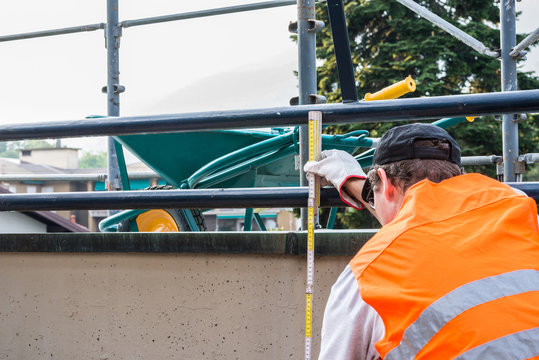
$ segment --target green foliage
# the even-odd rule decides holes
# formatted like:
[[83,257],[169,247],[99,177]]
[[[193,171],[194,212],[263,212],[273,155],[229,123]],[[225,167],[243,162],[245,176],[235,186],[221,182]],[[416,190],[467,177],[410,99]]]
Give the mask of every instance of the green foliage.
[[[378,221],[369,211],[365,210],[359,211],[350,207],[345,208],[338,208],[337,217],[333,228],[336,229],[363,228],[367,228],[371,229],[380,228],[380,225]],[[330,213],[330,208],[319,208],[319,224],[324,228],[326,228]],[[296,218],[300,217],[300,208],[293,208],[293,213]]]
[[20,147],[21,142],[0,142],[0,157],[11,158],[18,158],[19,156],[19,152],[18,150]]
[[107,152],[95,152],[97,153],[89,152],[84,152],[81,157],[79,164],[79,168],[103,168],[107,166]]
[[525,173],[524,175],[524,180],[527,181],[539,181],[539,164],[534,164],[530,166],[528,166],[526,175]]
[[366,228],[371,229],[380,228],[380,225],[378,221],[370,212],[365,209],[359,211],[353,208],[346,208],[338,212],[337,216],[336,227],[337,229],[342,228],[346,229],[349,228]]
[[[359,98],[363,98],[366,92],[372,93],[412,75],[417,85],[417,91],[404,97],[433,96],[500,91],[500,61],[478,53],[394,0],[345,0],[344,3],[353,62],[355,66],[355,78]],[[479,40],[492,50],[500,47],[498,4],[491,0],[418,0],[420,4]],[[501,123],[493,117],[477,118],[473,123],[463,123],[448,129],[461,146],[463,155],[502,155]],[[317,8],[317,18],[326,22],[326,28],[317,35],[317,55],[320,65],[317,70],[318,86],[321,95],[327,96],[328,102],[341,102],[341,96],[331,31],[325,3],[318,3]],[[519,153],[537,152],[539,140],[539,128],[536,117],[530,116],[520,124]],[[326,133],[342,133],[360,129],[370,130],[370,136],[380,137],[390,128],[399,124],[393,123],[351,124],[327,127]],[[337,215],[342,226],[357,227],[372,227],[368,212],[350,209]],[[518,72],[518,89],[539,89],[539,79],[533,72]],[[467,171],[477,171],[495,176],[494,166],[468,168]],[[527,34],[517,35],[517,42],[521,41]]]
[[45,140],[33,139],[31,140],[26,140],[22,142],[21,149],[35,149],[50,148],[54,148],[54,145]]
[[[500,91],[499,72],[499,60],[479,54],[445,32],[393,0],[356,0],[344,1],[353,61],[356,66],[356,80],[360,97],[367,92],[373,92],[401,80],[411,74],[419,85],[413,96],[432,95],[447,95],[465,92],[481,92]],[[483,42],[487,46],[492,49],[499,48],[499,31],[497,27],[499,12],[495,3],[490,0],[461,1],[457,0],[446,0],[441,5],[439,0],[424,0],[419,2],[437,14]],[[326,94],[331,102],[340,101],[334,52],[329,25],[317,38],[317,56],[325,61],[318,69],[319,89]],[[329,24],[326,7],[322,5],[317,8],[317,17]]]

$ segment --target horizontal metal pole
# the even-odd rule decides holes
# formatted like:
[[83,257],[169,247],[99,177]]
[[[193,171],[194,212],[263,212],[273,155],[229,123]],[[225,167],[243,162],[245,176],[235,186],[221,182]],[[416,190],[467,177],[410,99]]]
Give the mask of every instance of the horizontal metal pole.
[[[308,187],[293,187],[273,188],[205,189],[157,191],[115,191],[47,193],[21,194],[0,194],[0,211],[24,211],[55,210],[144,209],[181,208],[265,208],[288,207],[306,207],[308,194]],[[321,206],[345,206],[335,188],[324,188],[321,192]]]
[[104,23],[96,23],[98,24],[93,24],[64,28],[33,32],[16,34],[12,35],[0,36],[0,42],[2,42],[18,40],[34,38],[52,36],[72,33],[85,32],[93,31],[106,28]]
[[422,120],[456,116],[476,116],[507,113],[539,112],[539,90],[524,90],[501,93],[493,93],[415,98],[336,104],[302,105],[298,106],[245,110],[236,110],[145,116],[97,118],[79,120],[42,123],[28,123],[0,126],[0,141],[8,141],[30,139],[57,138],[148,133],[201,131],[223,129],[294,126],[307,123],[308,111],[319,111],[323,113],[324,125],[347,123],[363,123],[376,122]]
[[[274,188],[267,188],[206,189],[157,191],[131,191],[51,193],[17,194],[0,194],[0,211],[29,211],[52,210],[144,209],[181,208],[260,208],[305,207],[307,203],[308,187],[288,187]],[[322,188],[321,193],[321,207],[341,207],[345,205],[341,200],[337,191],[333,188]],[[539,181],[530,183],[510,183],[510,185],[525,192],[539,202]]]
[[512,187],[520,190],[527,194],[528,196],[532,198],[539,204],[539,182],[507,182],[506,184]]
[[500,53],[491,50],[478,40],[461,30],[424,7],[411,0],[396,0],[400,3],[431,22],[462,42],[480,53],[488,56],[497,58],[500,57]]
[[[0,174],[0,181],[105,181],[107,177],[107,174],[68,174],[62,173],[64,174]],[[133,172],[128,174],[130,179],[143,179],[162,178],[156,172]]]
[[279,1],[270,1],[233,6],[211,9],[175,14],[153,17],[122,21],[120,24],[124,28],[164,22],[183,20],[212,16],[249,11],[271,8],[297,4],[295,0],[283,0]]
[[510,57],[515,57],[519,55],[522,50],[523,50],[532,44],[539,39],[539,28],[537,28],[531,33],[521,42],[513,48],[513,49],[510,53]]
[[[539,163],[539,153],[529,153],[527,154],[521,155],[519,158],[519,160],[523,161],[527,164],[530,164]],[[522,159],[522,160],[520,159],[521,157]]]
[[[251,232],[230,232],[190,232],[168,233],[57,233],[35,234],[0,234],[0,252],[59,252],[100,253],[109,252],[120,253],[124,252],[147,253],[193,253],[216,254],[244,254],[305,256],[307,247],[307,231],[291,232],[277,231]],[[352,256],[377,232],[376,228],[366,230],[316,230],[315,253],[319,256]]]
[[[0,174],[0,181],[106,181],[107,174],[73,174],[64,173],[60,174]],[[462,166],[483,165],[494,164],[502,161],[502,156],[492,155],[490,156],[470,156],[462,157],[461,162]],[[128,175],[130,179],[141,180],[156,178],[162,178],[157,173],[149,171],[145,172],[130,172]],[[529,154],[521,155],[523,161],[530,164],[539,162],[539,153],[531,153]]]
[[503,162],[503,157],[501,156],[492,155],[490,156],[470,156],[462,157],[461,160],[461,165],[463,166],[484,165],[494,164],[498,163]]

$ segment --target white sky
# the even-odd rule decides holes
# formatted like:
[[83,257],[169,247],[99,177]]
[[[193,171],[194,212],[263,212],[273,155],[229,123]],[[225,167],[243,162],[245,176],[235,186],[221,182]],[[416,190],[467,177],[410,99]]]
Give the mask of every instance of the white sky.
[[[290,97],[297,95],[297,81],[292,73],[297,67],[297,47],[289,38],[288,23],[296,18],[296,6],[287,6],[274,9],[141,26],[123,29],[120,51],[120,83],[126,87],[126,92],[121,95],[120,115],[134,115],[279,106],[287,105]],[[90,115],[106,115],[106,95],[101,93],[101,89],[106,83],[106,51],[104,47],[103,29],[98,31],[0,43],[0,124],[77,119]],[[106,22],[106,0],[20,0],[0,2],[0,35],[5,35]],[[170,0],[120,0],[119,21],[256,2],[252,0],[219,1],[213,0],[184,1]],[[517,32],[529,32],[538,27],[539,0],[523,0],[516,5],[523,13],[517,27]],[[102,138],[64,139],[64,144],[90,150],[105,150],[104,142]],[[539,51],[535,50],[529,57],[524,69],[539,71]]]

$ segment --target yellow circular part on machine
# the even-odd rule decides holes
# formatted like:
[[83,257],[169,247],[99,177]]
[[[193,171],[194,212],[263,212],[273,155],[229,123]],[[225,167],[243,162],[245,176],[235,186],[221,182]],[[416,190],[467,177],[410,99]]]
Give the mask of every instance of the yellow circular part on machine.
[[179,230],[177,223],[174,219],[167,211],[158,209],[159,210],[150,210],[137,216],[136,221],[139,232],[178,232]]

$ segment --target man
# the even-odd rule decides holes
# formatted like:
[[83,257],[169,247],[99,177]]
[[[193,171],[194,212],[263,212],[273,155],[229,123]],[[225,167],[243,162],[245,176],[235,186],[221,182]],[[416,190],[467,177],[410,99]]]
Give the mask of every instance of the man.
[[537,206],[533,200],[503,184],[479,174],[460,175],[460,150],[454,139],[443,129],[429,124],[410,124],[391,129],[381,138],[375,153],[372,167],[367,176],[352,156],[343,151],[331,150],[323,152],[323,160],[306,164],[305,171],[321,176],[337,188],[345,202],[357,208],[366,206],[378,219],[383,226],[349,263],[333,287],[326,308],[323,323],[320,359],[450,359],[528,359],[539,355],[539,232],[537,220]]

